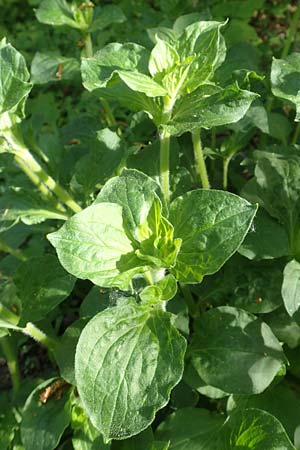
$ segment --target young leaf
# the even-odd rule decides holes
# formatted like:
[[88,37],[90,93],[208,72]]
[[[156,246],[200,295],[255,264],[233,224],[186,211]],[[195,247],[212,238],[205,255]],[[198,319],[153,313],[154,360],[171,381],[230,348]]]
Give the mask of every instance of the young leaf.
[[50,25],[55,26],[61,26],[66,25],[75,28],[80,28],[80,25],[75,21],[74,16],[74,10],[72,6],[65,0],[43,0],[36,11],[36,16],[39,22]]
[[282,296],[286,310],[290,316],[299,319],[300,301],[300,263],[293,259],[285,266],[283,276],[282,292],[281,290]]
[[140,294],[140,297],[143,303],[150,303],[154,304],[158,301],[167,301],[175,297],[177,290],[177,282],[173,275],[168,274],[154,285],[147,286]]
[[295,104],[296,108],[296,116],[295,120],[298,121],[300,120],[300,97],[299,93],[300,89],[300,53],[292,53],[285,59],[273,59],[271,71],[271,75],[272,91],[274,95],[281,98],[289,101]]
[[46,388],[56,381],[52,379],[41,384],[31,393],[26,402],[24,407],[21,428],[21,437],[25,450],[31,450],[35,449],[46,450],[54,450],[57,446],[64,431],[68,427],[70,420],[70,405],[68,401],[68,392],[61,391],[59,398],[57,392],[44,402],[40,401],[40,396]]
[[[0,64],[1,68],[0,75],[0,115],[6,112],[17,112],[23,118],[23,105],[32,87],[31,83],[28,82],[30,75],[27,69],[24,57],[4,39],[0,43]],[[19,105],[22,109],[17,111]]]
[[114,203],[120,205],[123,210],[124,223],[130,233],[136,240],[140,240],[138,232],[142,224],[144,224],[148,216],[155,197],[155,193],[162,199],[162,195],[160,187],[154,180],[141,172],[133,169],[124,169],[120,176],[112,178],[106,183],[97,197],[94,203],[95,204],[106,202]]
[[61,229],[47,236],[49,240],[56,249],[60,262],[68,272],[81,279],[88,279],[98,285],[105,287],[115,286],[128,291],[132,277],[137,273],[140,273],[147,269],[145,264],[136,257],[133,247],[124,230],[121,206],[114,203],[100,203],[91,206],[76,214],[64,224]]
[[207,190],[198,189],[175,199],[171,204],[169,221],[174,225],[174,238],[180,238],[182,242],[175,268],[171,271],[178,280],[185,283],[193,283],[200,282],[204,276],[217,272],[220,268],[240,246],[250,226],[256,211],[256,206],[233,194],[221,191]]
[[285,361],[285,357],[280,344],[267,324],[259,320],[251,314],[233,307],[223,306],[208,311],[198,321],[190,352],[193,365],[199,375],[206,383],[229,393],[244,394],[257,394],[265,390],[273,380]]
[[94,426],[100,430],[106,439],[124,439],[136,434],[144,429],[153,421],[155,412],[167,404],[171,390],[179,381],[182,375],[184,354],[186,345],[185,340],[172,325],[171,315],[160,310],[133,304],[109,308],[95,316],[83,330],[78,343],[75,360],[75,371],[78,390],[84,406]]
[[24,325],[29,321],[36,321],[45,318],[48,312],[52,310],[59,304],[68,297],[74,287],[75,279],[62,268],[55,256],[51,255],[44,255],[46,256],[33,258],[26,261],[19,267],[15,275],[14,280],[17,289],[17,293],[21,301],[22,310],[21,313],[21,320]]

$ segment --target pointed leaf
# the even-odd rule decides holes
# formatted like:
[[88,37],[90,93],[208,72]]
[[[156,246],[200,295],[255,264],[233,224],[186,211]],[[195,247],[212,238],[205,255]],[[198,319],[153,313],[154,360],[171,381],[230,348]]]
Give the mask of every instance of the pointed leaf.
[[39,22],[50,25],[55,26],[61,26],[66,25],[75,28],[80,28],[79,24],[75,22],[73,10],[70,4],[65,0],[43,0],[36,11],[36,16]]
[[300,303],[300,264],[297,260],[292,260],[285,266],[283,275],[284,275],[282,287],[282,296],[286,310],[290,316],[296,318],[296,320],[299,319]]

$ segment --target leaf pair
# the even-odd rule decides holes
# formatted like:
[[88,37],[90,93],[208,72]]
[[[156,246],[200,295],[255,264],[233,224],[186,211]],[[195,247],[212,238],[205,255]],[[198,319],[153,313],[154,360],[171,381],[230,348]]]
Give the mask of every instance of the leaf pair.
[[132,278],[149,270],[168,269],[178,281],[188,283],[200,282],[205,275],[215,273],[236,250],[244,239],[257,208],[235,195],[220,191],[196,190],[174,200],[170,205],[169,220],[162,216],[162,212],[167,214],[166,209],[155,192],[161,195],[159,186],[150,178],[140,172],[133,170],[125,170],[120,177],[113,178],[105,185],[94,204],[69,219],[60,230],[49,235],[49,239],[56,248],[61,264],[71,273],[79,278],[88,279],[101,286],[108,287],[117,287],[123,290],[130,289]]

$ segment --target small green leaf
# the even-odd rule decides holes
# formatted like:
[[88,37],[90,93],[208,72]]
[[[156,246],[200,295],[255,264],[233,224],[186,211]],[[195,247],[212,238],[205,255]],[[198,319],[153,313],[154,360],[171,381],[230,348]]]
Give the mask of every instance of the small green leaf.
[[43,84],[63,80],[71,80],[80,74],[80,67],[79,63],[76,58],[64,57],[56,52],[51,52],[43,53],[37,52],[34,57],[32,61],[31,68],[31,80],[33,84]]
[[74,286],[75,279],[64,270],[59,263],[56,257],[52,255],[44,255],[46,256],[33,258],[26,261],[19,267],[15,275],[14,280],[17,290],[18,297],[20,298],[22,307],[21,316],[21,320],[24,325],[29,321],[36,321],[45,318],[48,313],[69,296]]
[[274,95],[281,98],[289,101],[295,104],[296,108],[296,116],[295,120],[298,121],[300,120],[300,53],[292,53],[285,59],[273,59],[271,71],[271,75],[272,91]]
[[134,91],[145,93],[148,97],[154,97],[163,96],[167,94],[167,92],[164,87],[154,81],[151,77],[138,72],[124,71],[116,71],[121,79],[128,87]]
[[21,437],[25,450],[31,450],[35,449],[44,450],[54,450],[57,446],[64,431],[68,427],[70,420],[70,405],[68,401],[68,391],[60,398],[56,398],[55,394],[44,403],[40,400],[40,394],[56,380],[54,378],[39,385],[29,396],[25,404],[22,416],[21,431]]
[[204,276],[217,272],[220,268],[240,246],[250,226],[256,211],[256,206],[235,195],[223,191],[205,190],[199,189],[188,193],[174,200],[170,207],[170,221],[174,227],[174,238],[180,238],[182,242],[175,268],[171,270],[177,280],[187,283],[193,283],[200,282]]
[[167,42],[158,38],[156,39],[157,43],[153,49],[150,56],[149,63],[149,70],[150,74],[154,77],[158,74],[163,74],[167,73],[172,70],[172,69],[179,61],[179,56],[175,48],[174,48]]
[[143,430],[153,421],[155,412],[167,404],[171,390],[179,381],[182,375],[184,354],[186,345],[185,340],[172,325],[171,315],[160,310],[132,304],[110,308],[96,315],[83,330],[78,343],[75,362],[75,371],[78,390],[84,406],[92,422],[103,434],[106,439],[124,439],[136,434]]
[[155,197],[155,192],[161,199],[162,197],[160,186],[151,178],[139,171],[133,169],[125,170],[122,171],[120,176],[112,178],[106,183],[97,197],[94,203],[95,204],[106,202],[114,203],[120,205],[123,209],[123,213],[124,223],[133,238],[140,241],[139,232],[142,225],[146,221]]
[[167,301],[172,299],[176,295],[177,289],[177,282],[173,275],[169,274],[154,285],[147,286],[139,295],[143,303],[148,303],[154,304],[159,301]]
[[62,228],[56,232],[49,234],[48,238],[57,251],[58,257],[62,265],[68,272],[81,279],[88,279],[98,285],[106,287],[114,286],[124,290],[129,290],[131,279],[137,273],[142,272],[146,269],[143,264],[136,256],[131,243],[127,236],[123,226],[122,207],[114,203],[99,203],[89,207],[82,211],[76,214],[64,224]]
[[300,301],[300,264],[297,260],[292,260],[285,266],[283,274],[282,296],[286,310],[290,316],[299,319]]
[[285,362],[285,357],[280,344],[267,324],[258,320],[255,316],[240,309],[225,306],[212,309],[204,314],[197,322],[196,331],[190,352],[193,365],[200,377],[208,384],[229,393],[244,394],[258,394],[268,387]]
[[43,0],[36,11],[36,16],[39,22],[50,25],[55,26],[61,26],[66,25],[75,28],[80,28],[80,25],[75,21],[74,16],[74,8],[65,0]]

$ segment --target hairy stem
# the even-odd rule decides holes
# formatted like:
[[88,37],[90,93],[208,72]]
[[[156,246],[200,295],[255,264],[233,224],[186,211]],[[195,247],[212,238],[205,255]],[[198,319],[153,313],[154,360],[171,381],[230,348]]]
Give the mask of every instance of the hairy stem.
[[15,156],[15,160],[23,171],[38,188],[42,194],[51,200],[53,200],[53,193],[57,196],[60,202],[70,208],[73,212],[77,212],[81,211],[81,208],[75,201],[67,191],[63,188],[50,176],[47,173],[32,155],[27,147],[15,137],[13,133],[7,133],[5,137],[10,145]]
[[48,336],[32,323],[28,322],[26,325],[26,327],[22,329],[23,333],[31,337],[38,342],[46,347],[50,350],[53,350],[57,345],[57,341],[54,339]]
[[286,58],[289,53],[290,49],[292,43],[297,30],[299,20],[300,16],[300,4],[298,1],[297,7],[295,11],[291,22],[288,31],[287,36],[284,47],[282,51],[281,57],[282,59]]
[[170,135],[167,131],[162,131],[160,135],[160,179],[162,190],[166,203],[168,204],[170,200],[170,185],[169,176],[170,178],[169,169],[170,147]]
[[84,39],[85,45],[84,49],[85,51],[85,55],[88,59],[89,58],[93,56],[93,45],[92,40],[91,33],[88,33],[84,35]]
[[200,134],[200,130],[192,133],[192,137],[194,153],[197,174],[199,175],[201,180],[202,186],[205,189],[210,189],[210,185],[207,172],[205,161],[204,159],[202,147]]
[[11,339],[8,337],[2,337],[0,340],[1,345],[9,370],[11,376],[13,392],[15,396],[20,388],[21,381],[20,373],[17,356],[17,352],[15,347],[12,343]]

